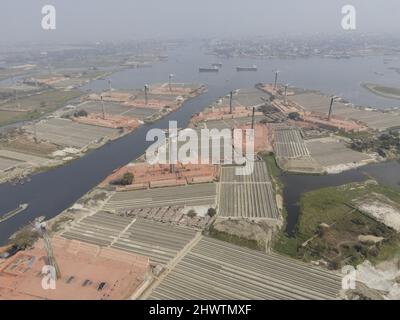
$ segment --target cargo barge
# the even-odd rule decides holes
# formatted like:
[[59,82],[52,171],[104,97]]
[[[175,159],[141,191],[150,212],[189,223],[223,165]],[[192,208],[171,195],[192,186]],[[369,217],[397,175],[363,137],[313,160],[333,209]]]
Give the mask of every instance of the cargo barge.
[[28,204],[20,204],[17,208],[1,216],[0,217],[0,223],[5,221],[13,217],[19,213],[25,210],[28,206]]
[[199,72],[217,72],[220,70],[216,67],[202,67],[204,68],[199,68]]
[[254,65],[250,67],[236,67],[236,70],[239,71],[257,71],[257,67],[258,66]]

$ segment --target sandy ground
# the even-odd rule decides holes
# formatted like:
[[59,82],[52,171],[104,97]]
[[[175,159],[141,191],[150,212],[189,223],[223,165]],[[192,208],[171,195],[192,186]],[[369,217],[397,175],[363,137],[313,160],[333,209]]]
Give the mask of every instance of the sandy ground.
[[357,266],[356,273],[357,280],[367,285],[369,288],[381,291],[385,299],[396,300],[400,300],[400,285],[399,281],[400,277],[399,261],[400,260],[396,259],[391,261],[382,263],[375,267],[368,261],[365,261],[361,264]]
[[325,171],[329,174],[336,174],[341,173],[345,171],[351,170],[365,165],[368,163],[364,162],[359,162],[357,163],[350,163],[337,165],[333,166],[323,167],[324,171]]
[[375,218],[379,221],[392,228],[399,232],[400,232],[400,209],[389,203],[385,203],[376,200],[369,203],[362,203],[358,205],[360,210],[369,214]]

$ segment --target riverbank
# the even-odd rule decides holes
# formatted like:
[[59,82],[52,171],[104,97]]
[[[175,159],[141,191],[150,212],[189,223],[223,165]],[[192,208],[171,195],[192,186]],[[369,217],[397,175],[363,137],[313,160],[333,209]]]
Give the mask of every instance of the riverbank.
[[[310,262],[311,261],[336,269],[345,264],[357,265],[366,259],[378,263],[392,258],[399,253],[400,235],[389,226],[370,214],[364,213],[357,204],[362,197],[364,205],[374,202],[373,198],[378,198],[388,204],[391,200],[400,203],[400,192],[378,184],[373,179],[360,183],[352,183],[336,187],[323,188],[305,193],[300,198],[300,210],[297,224],[291,238],[282,233],[275,243],[274,248],[278,252],[283,253],[295,258]],[[385,206],[382,202],[381,207]]]
[[400,99],[400,88],[390,87],[377,84],[373,83],[362,83],[361,86],[365,89],[379,96],[392,99]]
[[[168,83],[150,87],[148,94],[135,90],[120,92],[114,90],[100,94],[90,94],[83,98],[86,102],[73,106],[69,105],[62,108],[38,122],[25,126],[3,135],[0,142],[0,183],[11,181],[15,183],[22,183],[28,180],[30,175],[58,167],[83,156],[91,150],[101,147],[134,131],[145,122],[153,123],[182,107],[184,103],[207,91],[205,85],[173,84]],[[108,102],[106,114],[103,98]],[[150,112],[146,118],[141,118],[146,112]]]

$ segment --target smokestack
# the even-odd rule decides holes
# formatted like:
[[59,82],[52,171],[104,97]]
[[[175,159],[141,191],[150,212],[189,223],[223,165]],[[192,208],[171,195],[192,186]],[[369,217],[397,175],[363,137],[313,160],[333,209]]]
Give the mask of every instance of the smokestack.
[[276,89],[277,85],[278,75],[278,71],[276,71],[275,74],[274,89]]
[[15,95],[16,107],[19,108],[20,106],[19,102],[18,101],[18,95],[16,87],[17,83],[16,82],[13,74],[12,73],[11,77],[13,84],[15,88],[14,91]]
[[328,116],[328,121],[330,121],[332,113],[333,104],[334,100],[334,97],[331,98],[331,99],[329,111]]
[[288,84],[285,85],[284,101],[284,105],[287,106],[287,92]]
[[101,94],[101,98],[102,110],[102,116],[104,120],[105,118],[105,109],[104,104],[103,97]]
[[20,108],[20,105],[18,100],[18,96],[17,89],[15,89],[15,95],[16,107],[19,108]]
[[254,129],[255,117],[255,107],[253,107],[252,112],[252,118],[251,129]]
[[149,90],[147,83],[144,87],[145,99],[145,103],[147,106],[148,100],[148,88]]
[[230,93],[230,100],[229,104],[230,108],[230,113],[231,115],[233,111],[232,108],[233,93],[233,92],[232,90]]
[[169,90],[172,91],[172,89],[171,82],[174,75],[172,74],[170,74],[169,77]]
[[111,93],[112,89],[111,85],[111,81],[109,78],[108,82],[109,86],[109,90]]
[[37,134],[36,122],[35,121],[33,125],[34,127],[34,139],[35,143],[38,143]]

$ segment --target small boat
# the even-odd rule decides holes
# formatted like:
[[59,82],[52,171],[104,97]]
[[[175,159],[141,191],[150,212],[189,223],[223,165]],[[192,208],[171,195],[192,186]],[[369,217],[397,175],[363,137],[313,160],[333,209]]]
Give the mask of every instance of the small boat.
[[1,216],[0,217],[0,223],[5,221],[13,217],[19,213],[27,209],[28,205],[28,204],[24,203],[26,204],[21,204],[15,209]]
[[214,67],[221,68],[222,67],[222,63],[212,63],[213,68]]
[[257,66],[255,65],[248,67],[236,67],[236,70],[239,71],[257,71]]
[[207,67],[199,68],[199,72],[219,72],[219,68],[214,66],[215,67]]

